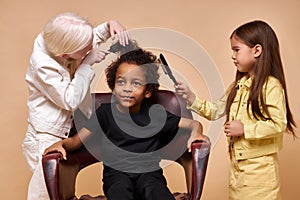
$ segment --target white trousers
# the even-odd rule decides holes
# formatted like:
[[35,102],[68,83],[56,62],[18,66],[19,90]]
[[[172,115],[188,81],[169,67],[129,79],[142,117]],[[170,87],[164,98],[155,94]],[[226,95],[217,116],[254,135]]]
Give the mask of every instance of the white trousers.
[[29,123],[25,138],[22,145],[24,157],[30,169],[33,173],[29,185],[28,189],[28,193],[27,200],[49,200],[49,196],[45,184],[43,172],[41,158],[42,160],[42,155],[45,149],[54,143],[61,140],[61,138],[52,135],[47,133],[43,133],[35,131]]

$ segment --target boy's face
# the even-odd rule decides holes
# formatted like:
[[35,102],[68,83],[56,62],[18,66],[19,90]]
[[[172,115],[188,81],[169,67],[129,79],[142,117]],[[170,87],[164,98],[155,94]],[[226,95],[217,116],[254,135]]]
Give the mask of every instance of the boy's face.
[[149,98],[151,95],[150,91],[146,91],[146,87],[147,81],[143,70],[138,65],[134,64],[122,63],[118,68],[116,74],[115,87],[113,93],[116,97],[118,101],[117,108],[122,112],[132,112],[132,113],[140,111],[140,107],[142,102],[144,98]]

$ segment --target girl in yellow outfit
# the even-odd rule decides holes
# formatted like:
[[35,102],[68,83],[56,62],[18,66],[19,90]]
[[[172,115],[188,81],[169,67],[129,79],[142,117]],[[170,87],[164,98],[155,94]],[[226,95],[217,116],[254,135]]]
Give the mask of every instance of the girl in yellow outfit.
[[224,128],[224,132],[228,138],[229,149],[229,153],[231,161],[229,193],[229,199],[236,200],[276,200],[281,199],[280,192],[280,185],[277,153],[282,147],[284,132],[289,132],[295,137],[294,129],[295,125],[292,114],[289,107],[283,68],[280,56],[278,40],[275,33],[269,25],[262,21],[252,21],[241,26],[234,30],[230,38],[232,51],[233,51],[232,58],[237,69],[235,82],[228,89],[224,98],[214,102],[203,100],[196,96],[185,84],[181,83],[175,86],[177,93],[187,100],[189,108],[206,118],[210,120],[214,120],[226,115],[226,120]]

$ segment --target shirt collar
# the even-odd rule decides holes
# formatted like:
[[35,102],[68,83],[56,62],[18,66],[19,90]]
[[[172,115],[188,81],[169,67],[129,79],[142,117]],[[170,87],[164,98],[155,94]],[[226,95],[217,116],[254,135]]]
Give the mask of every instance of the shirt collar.
[[240,87],[244,86],[248,88],[250,88],[251,85],[253,80],[251,77],[244,76],[239,80],[238,81],[236,85],[236,87],[242,88]]

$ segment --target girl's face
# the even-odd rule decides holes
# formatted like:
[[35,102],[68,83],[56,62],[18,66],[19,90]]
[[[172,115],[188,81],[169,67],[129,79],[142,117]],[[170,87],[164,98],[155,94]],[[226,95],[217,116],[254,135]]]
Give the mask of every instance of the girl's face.
[[253,75],[254,68],[254,64],[256,60],[256,47],[251,48],[246,45],[242,40],[235,35],[231,38],[231,46],[232,52],[233,50],[232,57],[233,61],[239,72],[245,72],[249,74],[250,76]]
[[152,94],[148,91],[146,91],[146,84],[147,84],[145,75],[143,70],[137,64],[122,63],[118,68],[116,74],[115,87],[113,93],[116,97],[118,102],[117,107],[121,112],[128,112],[128,110],[132,113],[139,112],[141,104],[144,98],[149,98]]

